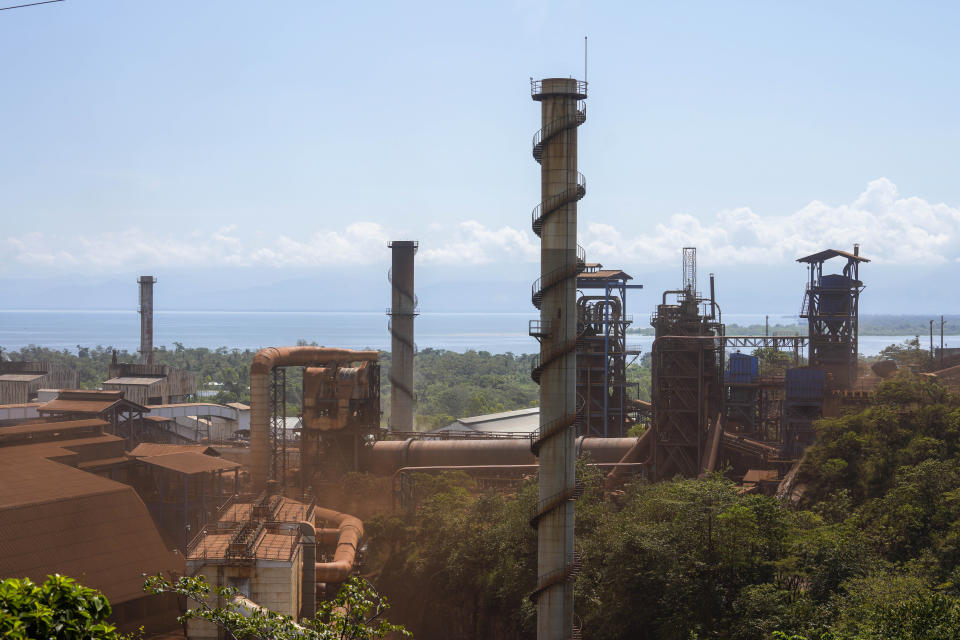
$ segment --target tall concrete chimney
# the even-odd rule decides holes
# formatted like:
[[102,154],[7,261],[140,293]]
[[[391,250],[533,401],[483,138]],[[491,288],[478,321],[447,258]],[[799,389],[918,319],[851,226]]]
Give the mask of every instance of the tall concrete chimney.
[[418,241],[394,241],[388,244],[392,251],[392,266],[389,273],[389,279],[392,285],[392,303],[387,312],[390,317],[389,327],[391,334],[391,415],[389,424],[390,430],[407,431],[414,431],[414,397],[413,366],[415,346],[414,341],[414,318],[418,314],[416,297],[414,291],[414,257],[418,249]]
[[140,346],[141,362],[145,364],[152,364],[153,360],[153,286],[156,280],[152,275],[139,276],[138,282],[140,286],[140,301],[139,310],[141,317],[141,327]]
[[584,258],[577,244],[577,201],[585,195],[585,182],[577,169],[577,129],[585,120],[586,82],[563,78],[531,81],[532,99],[541,103],[542,128],[533,139],[533,156],[541,165],[541,202],[533,211],[533,229],[541,238],[541,276],[533,285],[532,300],[541,312],[539,329],[540,355],[532,373],[540,385],[540,430],[532,448],[539,457],[539,500],[535,519],[538,542],[538,582],[534,594],[537,606],[537,636],[539,640],[570,639],[573,632],[573,580],[578,568],[574,552],[575,442],[576,424],[579,418],[576,394],[576,277],[584,269]]

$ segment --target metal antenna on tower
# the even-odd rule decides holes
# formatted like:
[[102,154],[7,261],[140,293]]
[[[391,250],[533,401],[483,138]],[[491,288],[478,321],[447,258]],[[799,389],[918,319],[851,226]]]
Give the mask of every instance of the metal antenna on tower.
[[588,80],[587,73],[587,55],[588,51],[587,44],[587,35],[584,38],[584,81],[586,84]]

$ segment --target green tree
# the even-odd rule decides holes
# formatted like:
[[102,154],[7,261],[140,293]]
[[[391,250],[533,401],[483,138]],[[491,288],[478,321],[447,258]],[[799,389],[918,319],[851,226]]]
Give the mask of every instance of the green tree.
[[[251,609],[235,601],[238,592],[235,588],[209,585],[204,576],[180,577],[173,583],[161,575],[148,577],[143,589],[154,594],[173,593],[193,604],[178,620],[183,623],[189,620],[202,620],[217,625],[228,637],[239,640],[376,640],[392,633],[407,637],[411,635],[402,626],[387,622],[382,616],[389,607],[387,600],[381,596],[360,576],[352,576],[343,584],[335,599],[321,603],[314,619],[297,622],[290,617],[264,608]],[[221,600],[228,603],[222,606],[211,606],[210,600]]]
[[107,620],[111,613],[111,607],[106,597],[98,591],[78,584],[71,578],[57,574],[48,576],[43,584],[37,585],[27,578],[20,579],[12,578],[0,581],[0,636],[14,640],[48,639],[65,640],[117,640],[122,637]]

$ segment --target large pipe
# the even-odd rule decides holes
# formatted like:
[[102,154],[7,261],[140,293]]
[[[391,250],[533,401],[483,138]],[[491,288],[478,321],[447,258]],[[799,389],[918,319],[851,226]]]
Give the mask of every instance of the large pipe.
[[417,305],[414,290],[414,257],[418,248],[417,241],[393,241],[389,245],[392,251],[392,266],[390,272],[390,279],[392,286],[390,317],[391,347],[391,414],[389,424],[390,428],[400,431],[414,431],[414,388],[413,367],[415,347],[414,338],[414,319],[417,314]]
[[610,472],[605,479],[605,488],[609,490],[613,489],[625,480],[627,474],[625,472],[631,468],[618,466],[641,463],[646,464],[650,462],[651,457],[653,436],[652,437],[653,428],[648,428],[640,437],[636,439],[634,444],[618,461],[619,465],[615,467]]
[[150,275],[139,276],[138,282],[140,286],[139,294],[141,323],[140,352],[141,356],[141,362],[145,364],[152,364],[153,360],[153,285],[157,282],[156,278]]
[[[530,451],[530,440],[523,438],[496,440],[433,440],[379,441],[367,448],[361,461],[362,470],[381,476],[392,475],[398,470],[405,467],[472,466],[493,465],[498,466],[537,465],[538,461]],[[635,438],[581,438],[576,439],[575,453],[589,456],[589,461],[595,463],[614,463],[620,461],[636,442]]]
[[315,564],[315,577],[316,583],[339,583],[345,581],[353,570],[357,552],[364,533],[362,521],[353,516],[322,508],[315,508],[314,512],[315,516],[316,528],[322,530],[321,524],[333,524],[339,531],[333,561]]
[[255,356],[250,371],[250,426],[251,478],[254,492],[262,491],[266,485],[270,450],[269,433],[269,423],[271,411],[270,390],[270,376],[273,369],[279,366],[297,366],[320,365],[338,362],[377,361],[380,352],[306,346],[296,347],[273,347],[261,349]]

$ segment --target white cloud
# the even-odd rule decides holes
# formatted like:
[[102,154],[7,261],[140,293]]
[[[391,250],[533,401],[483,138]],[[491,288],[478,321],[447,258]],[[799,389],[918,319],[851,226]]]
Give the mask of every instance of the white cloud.
[[[630,236],[610,224],[593,223],[581,228],[581,239],[589,259],[614,264],[660,263],[675,260],[682,246],[696,246],[701,256],[716,264],[780,264],[825,248],[851,248],[856,241],[862,244],[863,254],[880,263],[929,264],[960,262],[960,209],[914,197],[901,197],[893,183],[883,177],[868,184],[864,192],[850,204],[834,206],[816,200],[788,216],[763,216],[746,207],[721,211],[706,220],[678,212],[647,232]],[[18,268],[85,272],[127,268],[158,267],[264,266],[274,268],[385,264],[389,259],[388,240],[412,235],[372,222],[355,222],[342,228],[310,231],[301,236],[282,235],[271,238],[267,234],[230,225],[215,230],[165,234],[136,228],[74,236],[36,232],[0,239],[0,251],[5,257],[0,268],[8,273]],[[454,224],[431,224],[412,236],[421,239],[420,261],[434,265],[472,265],[494,263],[538,262],[540,241],[527,228],[491,228],[473,219]]]
[[918,197],[900,197],[896,186],[884,177],[869,183],[865,191],[852,203],[835,206],[815,200],[794,213],[784,216],[761,216],[747,207],[722,211],[706,222],[685,214],[675,214],[648,233],[627,237],[608,225],[592,224],[583,232],[581,241],[591,259],[611,262],[652,263],[675,259],[681,246],[697,246],[699,255],[719,264],[780,264],[826,248],[851,249],[854,243],[861,243],[864,254],[879,263],[898,264],[940,264],[957,260],[960,255],[960,208],[931,203]]

